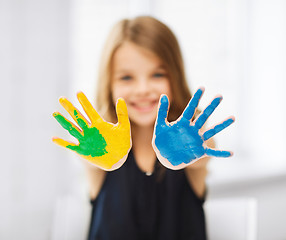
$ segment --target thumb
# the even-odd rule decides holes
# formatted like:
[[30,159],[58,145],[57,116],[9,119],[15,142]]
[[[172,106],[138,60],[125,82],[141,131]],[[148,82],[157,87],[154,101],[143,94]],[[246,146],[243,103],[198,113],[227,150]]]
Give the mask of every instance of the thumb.
[[167,118],[169,106],[169,101],[167,95],[161,95],[159,102],[158,112],[157,119],[157,125],[166,125],[167,121]]
[[119,124],[128,125],[130,125],[130,122],[129,121],[127,107],[125,101],[121,98],[120,97],[117,101],[116,107],[116,111]]

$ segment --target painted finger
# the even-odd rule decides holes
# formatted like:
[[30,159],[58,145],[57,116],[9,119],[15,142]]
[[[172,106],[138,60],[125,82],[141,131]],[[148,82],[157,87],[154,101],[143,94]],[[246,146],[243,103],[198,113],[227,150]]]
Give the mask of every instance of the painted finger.
[[57,112],[56,111],[53,115],[54,117],[64,129],[65,129],[74,137],[78,139],[78,140],[83,138],[82,133],[81,135],[81,130],[68,120],[59,113]]
[[162,126],[166,125],[167,123],[167,118],[169,106],[169,101],[167,95],[161,95],[159,102],[159,105],[157,119],[157,125]]
[[206,149],[206,153],[208,156],[217,157],[224,157],[224,158],[232,156],[234,154],[230,151],[214,150],[215,149],[208,148]]
[[70,101],[63,97],[62,96],[59,100],[60,103],[66,110],[71,116],[79,125],[83,130],[87,129],[89,124],[87,120],[85,118],[80,112],[77,108],[74,107]]
[[189,102],[186,108],[183,113],[183,117],[189,120],[191,120],[193,117],[196,109],[198,105],[204,91],[204,88],[199,88],[196,92],[192,98]]
[[234,117],[231,117],[227,119],[221,123],[206,131],[203,135],[203,140],[205,141],[209,139],[224,129],[230,125],[235,121]]
[[85,112],[91,121],[92,123],[101,122],[102,122],[102,118],[100,116],[94,108],[88,99],[83,92],[78,92],[77,97],[79,101]]
[[204,125],[206,121],[216,108],[220,103],[222,99],[222,97],[220,96],[213,99],[213,100],[204,110],[199,116],[196,120],[195,122],[195,126],[199,129]]
[[129,121],[127,107],[125,101],[121,98],[120,97],[117,101],[116,107],[116,111],[118,119],[119,124],[128,125],[130,125],[130,122]]
[[65,148],[69,148],[69,146],[71,146],[76,147],[77,145],[71,142],[61,139],[62,138],[53,137],[52,140],[54,143]]

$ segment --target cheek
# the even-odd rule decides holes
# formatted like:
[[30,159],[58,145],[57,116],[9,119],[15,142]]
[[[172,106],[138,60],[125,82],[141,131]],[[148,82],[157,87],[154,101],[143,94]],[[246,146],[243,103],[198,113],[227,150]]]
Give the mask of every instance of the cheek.
[[121,95],[119,90],[118,92],[118,88],[115,84],[114,87],[113,85],[111,90],[112,98],[114,105],[116,105],[117,99],[121,97],[124,97],[122,96]]
[[112,98],[114,103],[116,103],[116,102],[118,98],[122,98],[124,99],[128,96],[128,92],[129,92],[128,88],[125,87],[118,84],[114,84],[112,87]]
[[172,100],[172,92],[171,88],[170,81],[166,79],[166,80],[159,85],[158,88],[162,95],[163,93],[167,95],[170,101]]

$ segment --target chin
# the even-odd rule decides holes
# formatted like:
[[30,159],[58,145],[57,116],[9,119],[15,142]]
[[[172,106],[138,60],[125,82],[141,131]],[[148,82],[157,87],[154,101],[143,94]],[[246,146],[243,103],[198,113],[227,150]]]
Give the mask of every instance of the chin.
[[130,119],[132,124],[135,126],[142,127],[154,127],[155,122],[156,118],[150,118],[142,117],[140,118]]
[[136,111],[130,111],[129,113],[129,117],[131,122],[134,126],[143,127],[154,127],[155,122],[157,117],[157,108],[154,108],[153,110],[147,113],[139,113]]

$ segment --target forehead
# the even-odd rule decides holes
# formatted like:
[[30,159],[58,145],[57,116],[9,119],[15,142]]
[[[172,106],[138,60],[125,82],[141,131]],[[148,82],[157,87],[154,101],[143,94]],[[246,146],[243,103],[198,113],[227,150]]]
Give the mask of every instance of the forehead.
[[130,42],[124,42],[115,52],[113,58],[113,70],[118,70],[124,68],[124,69],[139,68],[159,68],[163,67],[163,63],[159,57],[149,50]]

